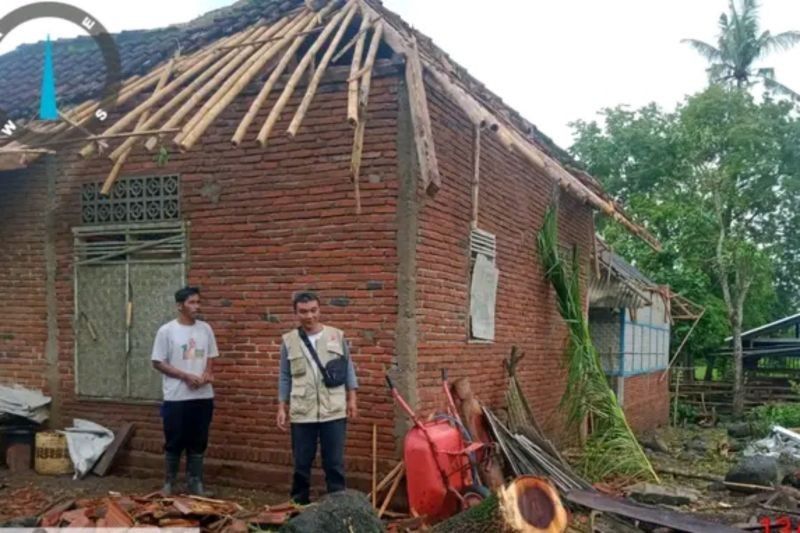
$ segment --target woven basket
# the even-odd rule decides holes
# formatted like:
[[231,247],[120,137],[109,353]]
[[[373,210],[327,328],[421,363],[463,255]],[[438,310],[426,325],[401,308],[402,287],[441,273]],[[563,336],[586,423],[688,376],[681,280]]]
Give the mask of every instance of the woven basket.
[[68,449],[66,438],[63,434],[51,431],[36,433],[35,440],[35,454],[34,467],[36,472],[43,475],[58,475],[69,474],[73,472],[73,468]]

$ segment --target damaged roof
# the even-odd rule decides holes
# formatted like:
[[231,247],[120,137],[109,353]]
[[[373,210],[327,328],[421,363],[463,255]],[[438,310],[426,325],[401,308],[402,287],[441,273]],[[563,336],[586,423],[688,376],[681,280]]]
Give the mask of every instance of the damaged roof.
[[[267,23],[274,22],[293,9],[303,5],[303,0],[241,0],[232,5],[207,13],[189,22],[156,29],[123,31],[112,35],[119,50],[122,66],[122,79],[145,74],[169,59],[179,46],[182,54],[193,52],[221,38],[245,29],[262,19]],[[98,97],[103,90],[103,79],[94,73],[103,69],[102,55],[90,36],[54,40],[53,57],[55,72],[70,72],[70,76],[59,77],[56,81],[60,107],[73,105]],[[13,51],[0,56],[0,106],[11,118],[20,119],[34,116],[38,110],[38,100],[29,98],[31,94],[38,94],[41,81],[41,58],[44,41],[33,44],[23,44]],[[385,9],[380,12],[391,23],[415,32],[420,48],[447,65],[447,70],[466,85],[476,95],[496,109],[502,110],[504,117],[516,126],[549,155],[566,164],[576,166],[574,159],[535,126],[506,104],[482,83],[470,75],[466,69],[456,63],[429,38],[411,27],[399,16]]]
[[[316,26],[308,25],[306,30],[295,35],[310,40],[325,40],[331,24],[336,24],[347,11],[345,21],[349,22],[356,10],[376,17],[367,23],[376,42],[381,42],[378,27],[385,28],[383,42],[400,55],[412,54],[425,66],[425,70],[456,99],[473,122],[491,129],[506,148],[513,149],[555,181],[566,191],[619,222],[656,249],[661,245],[644,227],[635,224],[593,178],[578,170],[569,155],[454,61],[429,38],[411,27],[397,15],[389,11],[377,0],[348,1],[274,0],[243,0],[231,6],[211,12],[188,23],[154,30],[128,31],[113,35],[120,53],[125,87],[151,88],[161,71],[165,81],[173,74],[171,58],[179,49],[184,65],[175,68],[183,82],[173,81],[146,100],[145,107],[158,104],[180,87],[188,87],[188,79],[203,77],[203,71],[192,70],[179,72],[199,56],[220,52],[222,37],[239,44],[248,34],[291,34],[304,24],[300,8],[320,3],[332,18],[326,25],[320,13]],[[58,40],[53,48],[55,72],[71,72],[69,77],[55,80],[61,108],[76,107],[66,113],[72,117],[54,127],[68,130],[92,114],[83,106],[102,96],[102,82],[96,73],[102,69],[101,53],[89,37]],[[0,107],[16,119],[35,118],[37,103],[31,95],[38,94],[40,79],[39,67],[42,48],[40,44],[22,46],[0,57]],[[182,128],[174,141],[182,149],[190,149],[217,114],[204,119],[204,112],[218,92]],[[136,136],[149,128],[136,126],[136,131],[125,132],[137,115],[148,114],[141,105],[105,132]],[[255,56],[263,54],[257,40],[235,45],[253,57],[244,64],[266,65]],[[117,174],[130,149],[111,154]],[[15,141],[3,155],[10,156],[30,148]],[[258,140],[263,146],[274,122],[264,126]],[[22,156],[17,163],[24,165],[39,154]],[[80,154],[87,158],[94,150],[83,149]],[[234,80],[237,93],[245,86]],[[115,179],[111,174],[105,183],[112,185]],[[431,155],[432,167],[436,172],[435,155]],[[334,49],[339,41],[334,38],[330,47]],[[159,140],[169,131],[159,131]],[[158,128],[154,116],[149,122]],[[170,104],[180,105],[176,98]],[[233,74],[240,76],[242,68]]]

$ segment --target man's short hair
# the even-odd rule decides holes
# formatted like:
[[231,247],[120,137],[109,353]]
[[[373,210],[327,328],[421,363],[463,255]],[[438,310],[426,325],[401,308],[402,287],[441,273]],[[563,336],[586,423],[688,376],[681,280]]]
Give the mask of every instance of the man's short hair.
[[313,292],[307,291],[296,293],[293,299],[293,307],[296,312],[298,303],[306,303],[316,301],[319,305],[320,301],[317,295]]
[[187,286],[182,288],[175,292],[175,302],[181,304],[186,302],[191,296],[200,294],[200,289],[197,287],[191,286]]

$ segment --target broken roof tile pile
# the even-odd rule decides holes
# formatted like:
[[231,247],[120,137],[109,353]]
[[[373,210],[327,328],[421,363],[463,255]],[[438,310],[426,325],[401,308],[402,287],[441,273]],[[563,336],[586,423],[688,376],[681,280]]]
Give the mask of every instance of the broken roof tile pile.
[[190,496],[164,497],[158,493],[144,496],[111,496],[103,498],[68,501],[57,504],[42,513],[38,525],[42,527],[100,527],[127,528],[136,526],[181,527],[197,527],[206,532],[238,531],[245,532],[251,527],[257,528],[280,525],[299,512],[299,508],[291,504],[263,508],[255,512],[248,512],[235,502]]

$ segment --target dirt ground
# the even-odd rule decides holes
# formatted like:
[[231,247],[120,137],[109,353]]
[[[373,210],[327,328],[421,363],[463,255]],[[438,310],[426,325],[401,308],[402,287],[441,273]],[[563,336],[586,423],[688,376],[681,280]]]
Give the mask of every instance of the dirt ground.
[[[697,489],[701,497],[691,504],[673,508],[678,511],[685,511],[712,521],[741,527],[747,525],[756,526],[764,515],[776,520],[782,513],[780,509],[765,509],[759,500],[747,494],[732,492],[720,482],[688,476],[665,473],[664,469],[722,478],[737,460],[737,454],[730,451],[731,442],[724,428],[666,428],[656,433],[659,440],[667,446],[665,451],[645,450],[664,485],[668,486]],[[8,470],[0,469],[0,523],[13,518],[37,515],[55,503],[70,499],[96,498],[108,495],[111,491],[128,495],[142,495],[157,491],[161,480],[114,476],[101,477],[91,476],[83,480],[74,480],[69,476],[41,476],[32,471],[22,474],[11,474]],[[211,486],[216,498],[235,501],[247,510],[253,510],[287,501],[286,495],[256,490],[217,486]],[[576,516],[575,522],[588,524]],[[795,499],[793,511],[800,512],[797,508]],[[651,434],[642,439],[654,439]],[[587,530],[581,526],[574,530]]]
[[[0,523],[13,518],[37,515],[53,504],[66,499],[90,499],[108,495],[110,491],[131,495],[141,495],[150,493],[160,489],[161,479],[139,479],[130,477],[114,476],[99,477],[91,475],[82,480],[73,480],[71,476],[46,476],[36,474],[33,470],[23,473],[12,473],[7,469],[0,469]],[[287,500],[286,494],[279,494],[256,490],[212,485],[208,487],[214,492],[214,497],[237,502],[248,510],[254,510],[263,506],[277,504]]]

